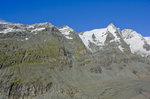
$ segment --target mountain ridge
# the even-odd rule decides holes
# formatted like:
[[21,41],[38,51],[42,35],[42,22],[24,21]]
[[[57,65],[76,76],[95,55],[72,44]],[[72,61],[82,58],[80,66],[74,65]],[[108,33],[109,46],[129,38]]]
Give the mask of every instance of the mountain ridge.
[[[112,23],[105,28],[101,29],[95,29],[91,31],[86,31],[78,34],[77,32],[68,26],[58,27],[55,26],[50,23],[42,23],[30,25],[17,24],[9,23],[0,24],[0,90],[0,99],[52,99],[50,98],[57,99],[94,99],[92,98],[100,99],[98,98],[107,99],[114,99],[127,98],[131,99],[139,97],[147,97],[145,99],[149,98],[150,90],[149,86],[150,80],[150,58],[148,50],[149,50],[149,43],[148,45],[149,38],[146,39],[135,32],[131,31],[122,31],[118,28],[116,28]],[[135,47],[129,41],[136,38],[138,40],[137,44],[141,44],[138,50],[131,50]],[[143,43],[139,43],[140,40]],[[123,33],[125,34],[123,37]],[[135,53],[138,51],[139,53]]]

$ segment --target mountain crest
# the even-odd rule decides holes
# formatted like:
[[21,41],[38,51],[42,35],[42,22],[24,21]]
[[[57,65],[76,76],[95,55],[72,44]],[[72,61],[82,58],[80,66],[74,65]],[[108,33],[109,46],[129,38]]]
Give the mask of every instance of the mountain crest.
[[110,23],[112,24],[110,24],[107,26],[107,30],[110,32],[116,32],[117,30],[117,29],[114,24]]
[[131,29],[125,29],[121,31],[122,35],[122,36],[124,40],[130,47],[132,53],[137,54],[143,56],[145,56],[150,55],[150,45],[149,41],[142,36],[142,35]]
[[72,28],[66,25],[63,26],[58,28],[60,29],[58,30],[62,30],[72,32],[74,31]]
[[65,26],[59,27],[58,30],[68,39],[73,39],[71,36],[71,34],[75,31],[73,29],[66,25]]

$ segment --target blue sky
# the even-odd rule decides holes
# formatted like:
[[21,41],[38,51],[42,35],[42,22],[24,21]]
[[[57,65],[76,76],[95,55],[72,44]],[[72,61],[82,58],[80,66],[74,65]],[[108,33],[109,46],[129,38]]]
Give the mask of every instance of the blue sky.
[[22,23],[27,24],[31,24],[43,22],[49,22],[57,26],[59,26],[68,25],[74,29],[78,32],[94,29],[106,27],[108,24],[112,23],[118,27],[122,29],[127,28],[133,29],[140,33],[144,36],[150,36],[150,0],[0,0],[0,19],[3,20],[10,22]]

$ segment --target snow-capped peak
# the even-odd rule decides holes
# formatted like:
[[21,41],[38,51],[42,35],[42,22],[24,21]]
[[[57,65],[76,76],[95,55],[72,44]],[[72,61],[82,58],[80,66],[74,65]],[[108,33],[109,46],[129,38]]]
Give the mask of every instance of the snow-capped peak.
[[116,32],[117,30],[117,29],[112,23],[107,26],[107,30],[112,33]]
[[74,30],[68,26],[66,24],[65,26],[59,27],[58,30],[68,39],[74,39],[71,37],[71,33],[75,31]]
[[91,51],[92,51],[90,47],[90,42],[98,46],[103,46],[107,36],[107,32],[106,34],[107,30],[107,28],[102,28],[104,29],[95,29],[93,30],[80,33],[79,35],[81,39],[87,48]]
[[146,39],[141,35],[135,31],[134,31],[130,29],[126,29],[122,30],[122,35],[125,41],[130,47],[132,53],[137,54],[144,56],[150,55],[150,43],[148,43]]
[[73,32],[74,30],[73,29],[66,25],[59,28],[59,30],[63,32],[64,32],[71,34],[68,32]]
[[[115,27],[115,25],[113,25],[112,23],[107,26],[107,31],[112,34],[114,36],[114,39],[109,42],[114,42],[114,41],[120,42],[120,37],[118,37],[120,35],[119,32],[117,32],[117,28]],[[118,33],[118,34],[117,34]]]
[[108,35],[109,34],[110,34],[114,37],[112,38],[114,39],[110,40],[110,44],[112,42],[120,42],[120,37],[118,37],[117,30],[117,28],[112,24],[108,25],[107,28],[97,29],[95,29],[90,31],[86,31],[79,34],[80,37],[87,48],[91,51],[92,51],[92,48],[90,48],[90,44],[92,43],[101,48],[104,46],[105,46],[105,42]]

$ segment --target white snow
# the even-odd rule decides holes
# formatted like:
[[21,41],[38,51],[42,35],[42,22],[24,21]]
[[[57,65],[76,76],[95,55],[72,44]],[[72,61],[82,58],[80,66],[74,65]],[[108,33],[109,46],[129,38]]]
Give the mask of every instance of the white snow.
[[112,33],[116,32],[116,28],[113,24],[109,24],[111,25],[108,25],[107,30]]
[[28,31],[35,32],[44,30],[46,27],[52,27],[54,26],[50,23],[42,23],[30,25],[26,25],[17,23],[13,23],[3,22],[0,21],[0,24],[4,25],[4,28],[6,29],[1,30],[0,33],[6,33],[4,34],[11,32],[16,32],[20,31],[20,32],[24,31]]
[[28,28],[30,29],[34,29],[34,26],[33,25],[29,25]]
[[73,32],[74,30],[68,26],[64,26],[60,28],[59,27],[59,31],[68,39],[72,39],[74,38],[70,37],[70,32]]
[[45,30],[45,28],[37,28],[35,29],[34,29],[30,32],[35,32]]
[[[115,32],[117,31],[117,28],[112,24],[110,24],[107,28],[97,29],[95,29],[90,31],[86,31],[82,33],[79,34],[80,37],[83,42],[87,48],[91,51],[93,50],[89,47],[89,44],[90,42],[95,44],[96,46],[103,47],[106,40],[106,38],[109,32],[110,33],[115,37],[114,39],[110,41],[110,43],[115,41],[116,42],[120,42],[120,39]],[[93,35],[95,37],[93,40]]]
[[[149,44],[150,46],[150,37],[145,37],[145,38],[141,35],[134,31],[129,29],[125,29],[121,32],[117,32],[118,29],[112,24],[110,24],[107,28],[99,29],[95,29],[90,31],[86,31],[79,34],[79,36],[87,48],[92,52],[92,48],[90,48],[90,42],[101,48],[106,45],[105,44],[106,38],[109,32],[110,33],[114,36],[114,39],[110,41],[110,43],[113,42],[119,42],[121,44],[120,42],[121,42],[120,39],[122,39],[123,37],[123,39],[129,46],[132,53],[141,55],[142,56],[150,55],[150,51],[147,51],[144,47],[143,48],[144,44]],[[117,47],[123,52],[124,52],[124,48],[120,45]]]
[[69,28],[71,27],[65,26],[59,29],[59,30],[62,34],[66,35],[70,35],[70,32],[73,32],[73,29]]
[[24,31],[26,30],[17,29],[9,28],[8,28],[6,29],[5,29],[1,31],[0,32],[0,33],[4,33],[5,34],[11,32]]
[[13,29],[11,28],[9,28],[7,29],[2,30],[4,31],[0,31],[0,33],[7,33],[13,31]]
[[150,37],[144,37],[144,38],[149,45],[150,45]]
[[30,38],[25,38],[25,40],[28,40]]
[[123,52],[124,52],[124,48],[120,45],[117,47]]
[[[150,51],[148,51],[142,46],[145,44],[149,44],[150,46],[150,37],[144,37],[136,32],[130,29],[126,29],[122,30],[122,32],[118,34],[117,30],[119,30],[112,24],[108,25],[107,28],[97,29],[95,29],[90,31],[86,31],[82,33],[79,34],[79,36],[87,48],[91,51],[92,51],[92,48],[89,47],[90,43],[92,43],[101,48],[106,45],[105,44],[106,38],[110,32],[114,37],[114,39],[109,42],[121,42],[120,40],[122,37],[124,41],[128,44],[130,48],[132,53],[138,54],[143,56],[148,55],[150,55]],[[25,25],[17,23],[12,23],[4,22],[0,21],[0,24],[4,26],[4,27],[1,31],[0,29],[0,33],[4,33],[4,34],[12,32],[30,31],[31,31],[31,33],[37,34],[38,32],[43,30],[47,27],[53,27],[53,25],[49,23],[42,23],[30,25]],[[64,26],[60,28],[58,28],[61,33],[68,39],[73,39],[72,34],[73,31],[74,33],[74,30],[68,26]],[[118,47],[123,53],[124,49],[124,48],[120,45]],[[27,40],[30,38],[26,38],[23,40]],[[121,36],[118,36],[119,35]]]
[[68,39],[74,39],[72,37],[66,36],[64,36]]
[[[0,33],[4,33],[5,34],[11,32],[16,32],[23,31],[27,31],[23,29],[18,29],[8,28],[6,29],[5,29],[1,31],[0,32]],[[38,28],[31,30],[31,32],[35,32],[44,30],[46,28]],[[29,28],[32,28],[34,26],[29,26]]]
[[143,56],[148,55],[150,55],[150,51],[147,51],[147,50],[143,48],[144,43],[145,45],[145,40],[142,36],[142,35],[139,34],[135,31],[128,29],[126,29],[122,31],[122,34],[126,43],[129,45],[132,53],[139,54]]
[[[89,47],[89,42],[93,43],[99,46],[103,46],[107,36],[106,31],[107,33],[107,28],[102,28],[104,29],[97,29],[90,31],[83,32],[82,34],[79,34],[79,36],[85,45],[90,51],[92,49],[90,48]],[[95,40],[93,40],[92,35],[95,35]]]
[[112,32],[112,35],[116,38],[110,41],[111,42],[118,41],[119,43],[120,39],[115,32],[117,31],[117,28],[112,24],[110,24],[107,28],[107,29],[111,34]]

